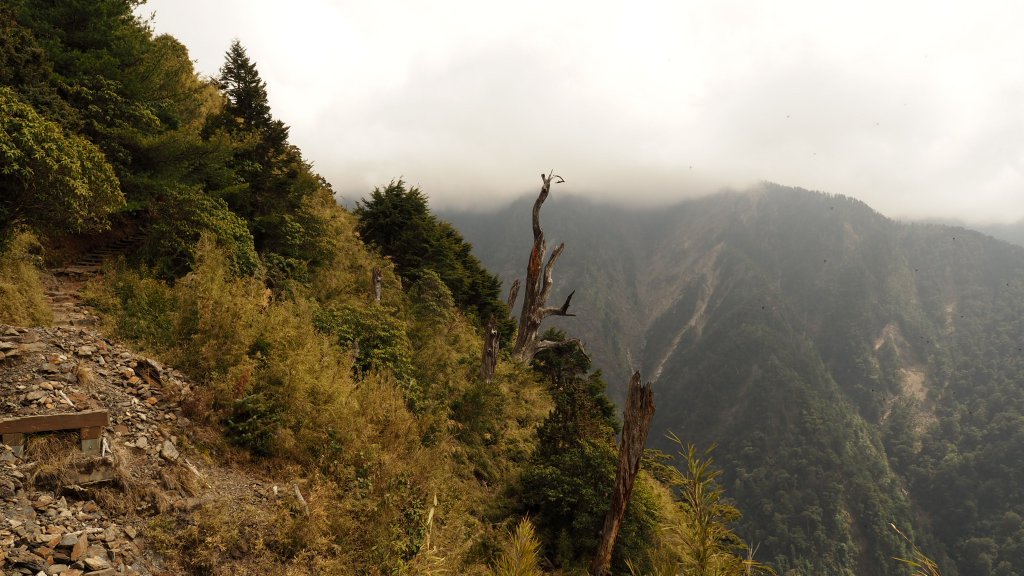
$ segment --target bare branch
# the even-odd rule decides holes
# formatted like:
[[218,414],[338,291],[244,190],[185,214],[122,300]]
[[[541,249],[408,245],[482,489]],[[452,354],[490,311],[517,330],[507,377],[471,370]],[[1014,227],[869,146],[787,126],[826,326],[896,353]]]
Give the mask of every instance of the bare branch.
[[573,290],[568,296],[563,304],[560,308],[555,308],[549,307],[541,309],[540,313],[542,317],[554,315],[572,317],[576,316],[575,314],[571,314],[567,312],[571,300],[575,292]]
[[547,263],[544,268],[542,278],[542,284],[540,288],[539,298],[542,305],[546,301],[553,283],[552,272],[555,263],[564,250],[565,245],[562,243],[553,251]]

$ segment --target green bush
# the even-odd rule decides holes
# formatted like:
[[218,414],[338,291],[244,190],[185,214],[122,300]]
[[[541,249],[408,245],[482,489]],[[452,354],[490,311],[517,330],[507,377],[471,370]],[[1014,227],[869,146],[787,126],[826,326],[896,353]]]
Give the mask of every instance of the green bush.
[[322,333],[332,335],[341,347],[355,352],[354,368],[363,375],[376,370],[386,370],[393,374],[400,382],[412,382],[412,367],[410,359],[410,346],[403,322],[395,317],[395,312],[378,306],[368,307],[358,307],[350,305],[338,305],[321,310],[315,317],[315,325]]
[[136,341],[149,350],[164,350],[175,346],[175,326],[178,302],[172,289],[161,281],[147,276],[145,272],[119,270],[109,275],[105,288],[93,286],[87,289],[87,302],[104,312],[118,312],[111,316],[116,332],[123,337]]
[[51,232],[85,232],[106,229],[109,225],[108,215],[124,206],[125,201],[113,169],[99,148],[79,135],[65,133],[59,125],[43,117],[31,106],[21,101],[12,89],[0,86],[0,241],[11,234],[17,225],[24,224],[35,230]]
[[232,402],[225,417],[222,421],[225,427],[227,437],[235,444],[260,456],[268,456],[273,453],[275,433],[282,420],[282,411],[280,405],[266,392],[257,392],[248,394]]
[[256,254],[252,237],[244,220],[232,213],[224,201],[210,196],[195,187],[182,186],[168,192],[162,200],[153,203],[154,218],[148,231],[145,253],[158,274],[165,277],[178,277],[193,269],[197,262],[200,237],[207,235],[224,250],[233,272],[241,275],[252,276],[260,269],[260,262]]

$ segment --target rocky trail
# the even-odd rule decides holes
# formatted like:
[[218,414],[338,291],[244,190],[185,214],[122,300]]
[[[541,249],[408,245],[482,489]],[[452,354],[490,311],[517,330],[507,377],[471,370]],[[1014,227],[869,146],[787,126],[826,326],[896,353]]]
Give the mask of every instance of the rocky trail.
[[166,575],[180,573],[148,547],[147,533],[154,520],[184,514],[215,501],[232,507],[278,505],[279,495],[291,494],[249,467],[242,470],[218,464],[197,446],[217,433],[189,421],[181,406],[191,398],[193,383],[180,373],[101,335],[98,317],[81,304],[81,287],[100,271],[100,262],[88,260],[54,271],[46,286],[54,313],[53,327],[31,328],[0,325],[0,431],[4,432],[0,453],[0,575]]

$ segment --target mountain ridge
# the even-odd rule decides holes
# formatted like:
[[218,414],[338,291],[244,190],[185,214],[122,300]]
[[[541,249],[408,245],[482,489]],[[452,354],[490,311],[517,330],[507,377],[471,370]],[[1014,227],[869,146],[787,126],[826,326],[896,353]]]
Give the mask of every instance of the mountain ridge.
[[[992,484],[995,492],[1010,497],[1022,466],[1009,464],[990,476],[942,461],[995,465],[996,453],[1024,440],[1022,372],[1018,347],[1024,334],[1024,249],[963,228],[893,221],[853,198],[767,184],[754,189],[691,200],[660,211],[626,211],[555,196],[542,220],[549,236],[568,245],[555,273],[556,289],[578,291],[573,302],[578,317],[561,323],[567,330],[582,334],[613,387],[625,382],[626,369],[638,368],[654,382],[659,408],[651,435],[654,446],[668,429],[699,444],[718,443],[727,486],[747,514],[741,533],[764,550],[780,569],[814,573],[896,573],[886,560],[895,554],[895,538],[885,524],[913,525],[919,537],[940,549],[945,574],[986,574],[985,566],[1019,570],[1024,564],[1022,550],[991,535],[998,516],[1023,513],[1019,506],[983,504],[964,478]],[[498,213],[489,218],[447,214],[472,242],[483,262],[508,282],[525,253],[525,240],[515,241],[516,218]],[[1005,414],[1008,439],[985,447],[973,439],[991,428],[975,412]],[[933,525],[953,518],[946,510],[977,506],[957,530]],[[941,480],[960,486],[955,491],[942,488]]]

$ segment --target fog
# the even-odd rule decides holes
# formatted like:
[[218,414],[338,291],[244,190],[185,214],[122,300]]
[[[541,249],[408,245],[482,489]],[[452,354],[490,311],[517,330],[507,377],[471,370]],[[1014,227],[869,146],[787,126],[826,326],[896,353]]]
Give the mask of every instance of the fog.
[[429,2],[295,0],[291,2],[154,0],[139,8],[157,31],[172,34],[188,46],[201,74],[215,75],[233,38],[241,40],[267,83],[274,114],[291,127],[291,139],[345,200],[357,199],[397,176],[423,189],[438,208],[486,208],[537,189],[540,172],[554,169],[568,181],[559,190],[593,198],[649,205],[764,180],[857,197],[889,216],[901,218],[953,218],[974,222],[1008,222],[1024,219],[1024,38],[1018,31],[1024,5],[1013,1],[946,2],[680,1],[498,3],[444,0]]

